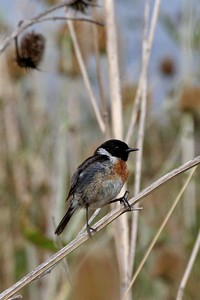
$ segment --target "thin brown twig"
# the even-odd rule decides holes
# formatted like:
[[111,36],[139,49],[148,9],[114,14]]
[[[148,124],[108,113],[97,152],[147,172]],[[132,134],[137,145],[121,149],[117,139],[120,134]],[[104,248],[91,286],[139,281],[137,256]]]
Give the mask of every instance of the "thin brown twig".
[[101,22],[87,18],[82,17],[78,18],[65,17],[61,17],[55,16],[42,18],[45,16],[51,13],[56,10],[66,6],[70,6],[69,2],[70,3],[74,2],[72,1],[68,1],[68,5],[67,2],[61,4],[55,5],[54,5],[50,8],[34,17],[32,19],[20,21],[19,26],[8,36],[1,42],[0,47],[0,55],[6,49],[13,39],[14,39],[18,36],[28,28],[35,24],[47,21],[67,20],[65,19],[76,21],[81,21],[90,22],[100,26],[104,26],[105,25]]
[[[86,232],[81,235],[78,235],[76,239],[75,239],[66,246],[53,255],[47,260],[25,276],[12,286],[0,294],[0,300],[5,300],[12,296],[22,288],[31,282],[39,277],[45,272],[50,269],[59,262],[66,256],[86,241],[88,240],[88,236]],[[141,192],[136,196],[129,200],[129,202],[132,206],[137,203],[143,199],[170,180],[176,176],[192,168],[200,163],[200,156],[198,156],[193,159],[182,165],[178,168],[173,170],[157,180]],[[97,232],[109,224],[117,218],[122,214],[127,211],[127,208],[118,208],[108,214],[96,223],[93,227]]]
[[36,20],[36,18],[39,19],[45,16],[46,15],[51,13],[58,9],[60,9],[60,8],[68,6],[68,7],[74,3],[76,1],[72,0],[70,0],[57,4],[53,5],[49,8],[43,12],[37,15],[35,18]]
[[41,19],[36,22],[39,23],[47,21],[64,21],[68,20],[73,21],[79,21],[93,23],[91,24],[97,25],[103,27],[106,25],[103,22],[95,20],[90,18],[78,17],[77,18],[71,17],[63,17],[57,16],[53,16],[51,17],[46,17]]

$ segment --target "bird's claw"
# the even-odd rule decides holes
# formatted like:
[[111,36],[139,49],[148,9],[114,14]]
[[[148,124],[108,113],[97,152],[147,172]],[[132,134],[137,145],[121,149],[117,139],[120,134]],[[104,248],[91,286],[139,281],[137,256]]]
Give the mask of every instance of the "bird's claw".
[[129,204],[128,199],[129,191],[126,191],[122,197],[120,199],[120,203],[124,205],[124,207],[129,208],[127,209],[131,211],[132,210],[132,206]]
[[88,224],[87,225],[87,232],[89,237],[92,238],[92,233],[96,232],[97,230],[92,227]]

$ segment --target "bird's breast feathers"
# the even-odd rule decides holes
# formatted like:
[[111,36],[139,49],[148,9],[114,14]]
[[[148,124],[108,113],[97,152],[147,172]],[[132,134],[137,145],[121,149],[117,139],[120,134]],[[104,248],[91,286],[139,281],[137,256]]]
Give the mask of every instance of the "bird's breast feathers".
[[118,159],[114,164],[113,168],[114,170],[114,174],[115,174],[121,178],[123,182],[126,182],[128,178],[129,174],[129,172],[127,168],[126,162],[122,160]]

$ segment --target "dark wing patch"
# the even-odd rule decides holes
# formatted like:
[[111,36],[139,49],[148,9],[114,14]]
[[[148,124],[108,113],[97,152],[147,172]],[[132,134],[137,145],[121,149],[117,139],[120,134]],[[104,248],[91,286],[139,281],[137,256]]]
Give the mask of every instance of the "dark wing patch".
[[104,164],[109,160],[109,157],[105,155],[94,155],[85,160],[77,169],[77,170],[74,174],[71,179],[71,186],[66,200],[68,200],[76,191],[77,186],[79,186],[79,191],[81,191],[84,187],[86,183],[86,181],[88,185],[92,180],[96,172],[98,172],[100,168],[102,172],[104,168]]

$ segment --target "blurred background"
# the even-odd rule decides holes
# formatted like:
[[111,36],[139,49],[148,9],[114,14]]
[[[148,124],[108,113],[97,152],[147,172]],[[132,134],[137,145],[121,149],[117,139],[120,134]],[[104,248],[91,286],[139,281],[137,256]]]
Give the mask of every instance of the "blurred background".
[[[15,45],[13,40],[0,56],[0,194],[0,291],[6,289],[75,237],[86,221],[84,211],[77,214],[70,223],[62,236],[60,244],[55,239],[54,230],[66,208],[65,199],[68,191],[70,178],[78,165],[87,157],[91,155],[99,144],[106,139],[100,131],[86,91],[74,51],[70,34],[65,22],[50,21],[35,25],[18,36],[19,43],[24,34],[33,30],[45,37],[46,45],[43,59],[37,70],[27,70],[19,67],[16,62]],[[149,67],[146,127],[142,168],[142,189],[169,171],[200,154],[200,2],[196,0],[191,1],[181,0],[170,1],[162,0]],[[28,285],[21,293],[25,299],[83,299],[119,299],[119,276],[116,254],[113,243],[113,228],[112,224],[105,229],[70,255],[54,269],[52,273]],[[141,272],[133,288],[134,299],[174,299],[180,282],[195,241],[200,223],[200,184],[200,173],[197,169],[179,205],[168,223]],[[133,103],[141,70],[144,1],[134,0],[117,1],[115,3],[124,127],[124,135],[128,128]],[[144,208],[140,214],[136,258],[137,265],[185,180],[186,175],[182,174],[149,196],[142,204]],[[108,74],[105,28],[97,26],[99,54],[102,77],[102,91],[99,87],[94,42],[93,26],[89,23],[75,22],[75,29],[94,93],[98,100],[102,112],[104,108],[100,99],[103,91],[108,113],[108,123],[110,119]],[[20,20],[32,18],[56,2],[52,0],[0,0],[0,37],[1,41],[16,28]],[[200,257],[198,255],[185,291],[185,299],[199,299]],[[128,188],[133,195],[134,157],[128,162],[131,173]],[[98,1],[99,6],[95,8],[96,18],[103,20],[103,1]],[[134,147],[136,143],[135,133],[128,144]],[[103,216],[111,208],[105,207],[97,219]],[[74,16],[85,15],[75,11]],[[153,1],[149,1],[152,9]],[[91,14],[90,8],[86,13]]]

